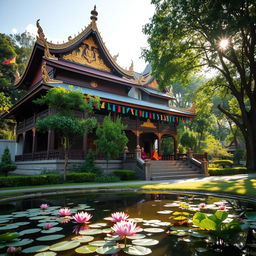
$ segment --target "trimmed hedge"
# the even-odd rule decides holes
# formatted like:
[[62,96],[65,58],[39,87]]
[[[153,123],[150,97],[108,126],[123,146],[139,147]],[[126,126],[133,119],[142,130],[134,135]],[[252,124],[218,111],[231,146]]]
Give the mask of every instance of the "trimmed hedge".
[[208,173],[209,171],[210,176],[227,175],[244,174],[248,173],[248,171],[246,167],[235,167],[231,168],[208,168]]
[[68,173],[67,176],[67,181],[70,182],[74,182],[74,183],[94,181],[96,177],[96,175],[97,174],[93,173],[87,172],[89,173]]
[[95,182],[104,183],[115,182],[119,182],[120,180],[121,179],[117,176],[111,175],[107,176],[99,176],[95,178]]
[[[62,175],[52,174],[47,174],[43,175],[23,176],[14,176],[0,177],[0,187],[4,187],[23,186],[44,185],[53,184],[58,184],[63,182],[63,178]],[[97,174],[93,173],[68,173],[67,176],[67,182],[75,182],[73,183],[79,182],[83,182],[94,181]]]
[[116,170],[113,172],[116,176],[120,177],[121,180],[131,180],[135,178],[135,174],[136,172],[132,170]]
[[226,166],[230,166],[230,167],[235,163],[231,160],[230,160],[224,159],[226,160],[216,160],[212,161],[213,164],[217,164],[218,166],[222,166],[224,169]]

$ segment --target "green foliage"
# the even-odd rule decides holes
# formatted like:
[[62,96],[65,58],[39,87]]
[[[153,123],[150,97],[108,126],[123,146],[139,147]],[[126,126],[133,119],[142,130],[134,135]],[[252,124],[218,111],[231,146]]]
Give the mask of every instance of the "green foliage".
[[81,182],[89,182],[89,181],[91,182],[95,180],[96,175],[97,174],[88,172],[86,173],[68,173],[67,176],[67,181],[70,182],[78,183]]
[[229,157],[232,155],[228,153],[226,148],[223,147],[219,141],[215,139],[212,135],[208,135],[205,141],[206,147],[204,149],[205,152],[208,152],[208,155],[212,158]]
[[101,126],[97,127],[96,134],[98,138],[95,140],[95,144],[97,147],[97,152],[99,153],[103,153],[103,154],[107,160],[112,159],[117,157],[123,152],[124,148],[128,141],[128,139],[125,134],[124,130],[126,127],[121,123],[121,119],[119,117],[114,121],[111,120],[111,116],[106,116]]
[[[36,127],[39,131],[46,132],[50,129],[54,130],[60,135],[63,148],[65,156],[64,169],[64,181],[66,180],[66,176],[68,161],[68,153],[71,146],[73,137],[77,135],[81,136],[90,131],[95,127],[97,122],[95,118],[84,118],[82,119],[76,118],[76,111],[79,111],[83,113],[83,115],[87,116],[93,111],[93,107],[88,101],[84,99],[84,95],[78,91],[73,91],[72,85],[69,90],[64,88],[56,87],[49,90],[46,95],[34,101],[37,104],[43,105],[46,104],[50,108],[55,109],[58,113],[47,116],[42,119],[37,120]],[[88,100],[94,104],[98,105],[100,99],[97,97],[88,96]]]
[[133,180],[135,177],[136,172],[133,170],[116,170],[113,172],[116,176],[120,177],[121,180]]
[[187,130],[182,134],[182,135],[180,139],[180,141],[181,145],[187,149],[189,148],[193,150],[194,150],[195,147],[197,142],[196,138],[192,132]]
[[5,233],[0,235],[0,240],[1,242],[5,242],[10,241],[19,237],[21,235],[18,233]]
[[5,96],[3,92],[0,92],[0,112],[4,111],[8,111],[8,110],[11,106],[12,105],[10,99],[10,97]]
[[90,172],[94,173],[98,175],[101,174],[101,169],[99,167],[95,166],[94,161],[94,153],[90,151],[90,152],[87,153],[85,161],[83,163],[74,165],[73,164],[72,169],[69,170],[72,172]]
[[239,222],[234,219],[228,223],[224,223],[224,222],[228,216],[228,212],[222,211],[217,210],[214,214],[210,215],[203,213],[199,212],[195,213],[192,219],[193,220],[193,224],[197,226],[210,232],[211,235],[224,240],[230,241],[231,237],[235,235],[243,230],[243,223]]
[[227,166],[233,167],[231,166],[235,163],[231,160],[214,160],[212,161],[214,165],[215,164],[223,167],[223,168]]
[[44,185],[47,184],[56,184],[60,183],[60,175],[50,174],[46,175],[42,175],[24,176],[15,176],[1,177],[0,182],[0,187],[4,187],[23,186]]
[[248,173],[248,171],[246,167],[233,167],[231,168],[208,168],[209,175],[211,176],[228,175],[244,174]]
[[100,183],[106,183],[115,182],[119,182],[120,180],[121,179],[117,176],[111,175],[106,175],[102,176],[99,176],[95,178],[95,182]]
[[162,139],[161,148],[162,153],[160,154],[165,155],[169,155],[174,154],[174,142],[172,137],[167,137],[169,138],[164,138]]
[[0,173],[4,173],[7,177],[8,173],[8,172],[13,171],[16,169],[16,164],[12,162],[10,152],[8,148],[5,148],[4,152],[1,158],[0,169]]

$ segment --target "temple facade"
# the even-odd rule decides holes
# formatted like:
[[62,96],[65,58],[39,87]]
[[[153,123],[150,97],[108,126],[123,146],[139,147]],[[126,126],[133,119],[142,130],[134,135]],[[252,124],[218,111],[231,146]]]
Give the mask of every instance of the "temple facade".
[[[36,130],[35,125],[37,119],[51,114],[52,110],[44,106],[36,105],[33,101],[46,93],[50,88],[61,87],[71,90],[79,90],[85,95],[100,96],[100,107],[93,112],[99,124],[103,121],[104,117],[109,114],[114,118],[118,116],[127,127],[125,131],[129,141],[127,146],[130,153],[134,153],[136,149],[144,147],[145,152],[150,156],[156,148],[161,154],[161,143],[164,138],[171,137],[173,142],[173,158],[177,158],[177,126],[179,122],[190,122],[195,116],[194,109],[180,109],[172,106],[173,96],[169,91],[159,91],[157,82],[151,74],[150,65],[141,73],[134,72],[132,63],[128,70],[124,69],[117,64],[117,56],[111,56],[97,28],[97,12],[95,8],[91,13],[91,22],[81,33],[74,37],[69,37],[67,42],[59,44],[48,42],[38,21],[37,20],[38,36],[24,73],[16,84],[17,89],[27,90],[27,95],[12,107],[5,117],[15,119],[17,123],[17,146],[16,162],[37,162],[49,160],[62,160],[64,156],[58,135],[52,129],[45,133],[41,133]],[[95,151],[95,132],[74,139],[70,153],[70,160],[83,160],[89,150]]]

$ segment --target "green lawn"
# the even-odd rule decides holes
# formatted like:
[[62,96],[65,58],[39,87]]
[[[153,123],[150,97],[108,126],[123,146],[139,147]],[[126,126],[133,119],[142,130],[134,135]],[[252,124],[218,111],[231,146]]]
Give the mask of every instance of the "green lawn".
[[172,184],[163,184],[147,185],[141,186],[141,188],[146,189],[164,189],[181,190],[204,191],[221,193],[230,194],[243,195],[251,197],[255,197],[256,195],[256,179],[243,179],[239,180],[228,180],[208,181],[188,182]]

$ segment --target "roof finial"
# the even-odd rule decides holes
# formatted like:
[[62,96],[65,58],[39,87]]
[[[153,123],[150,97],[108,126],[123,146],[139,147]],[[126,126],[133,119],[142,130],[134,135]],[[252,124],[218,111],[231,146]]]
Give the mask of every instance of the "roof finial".
[[89,18],[93,21],[91,22],[96,22],[97,21],[97,17],[98,13],[96,10],[96,5],[95,5],[93,10],[91,11],[91,15],[93,15]]

